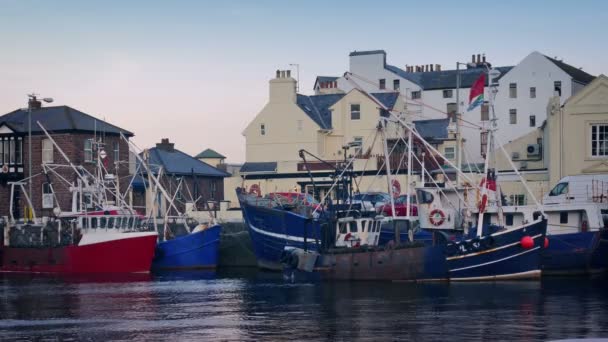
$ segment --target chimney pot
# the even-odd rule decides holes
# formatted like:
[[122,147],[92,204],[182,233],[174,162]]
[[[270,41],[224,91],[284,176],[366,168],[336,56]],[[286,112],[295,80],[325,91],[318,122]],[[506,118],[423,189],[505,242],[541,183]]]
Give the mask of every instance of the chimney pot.
[[287,78],[291,77],[291,70],[287,70],[286,72],[286,76]]
[[474,63],[475,63],[475,54],[473,54],[472,57],[471,62]]
[[280,70],[276,70],[276,78],[280,78]]
[[477,54],[477,62],[478,64],[481,63],[481,55],[479,54]]
[[486,57],[484,53],[482,56],[482,60],[485,65],[486,62]]
[[441,65],[440,64],[436,64],[435,69],[436,67],[436,71],[441,71]]
[[434,66],[432,63],[430,66],[430,70],[431,72],[434,71]]

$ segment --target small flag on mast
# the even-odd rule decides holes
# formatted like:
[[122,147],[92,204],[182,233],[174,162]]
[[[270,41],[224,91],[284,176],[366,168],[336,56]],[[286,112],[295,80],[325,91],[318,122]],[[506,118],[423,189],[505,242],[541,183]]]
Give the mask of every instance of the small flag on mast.
[[478,79],[474,83],[471,88],[469,98],[469,106],[467,111],[471,111],[482,104],[483,104],[484,100],[485,73],[482,73]]

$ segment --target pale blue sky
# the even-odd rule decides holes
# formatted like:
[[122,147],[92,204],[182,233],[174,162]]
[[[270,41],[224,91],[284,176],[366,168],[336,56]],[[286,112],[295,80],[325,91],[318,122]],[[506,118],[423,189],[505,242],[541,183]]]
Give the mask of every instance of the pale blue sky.
[[227,156],[231,163],[245,160],[244,139],[240,133],[267,101],[268,81],[278,68],[288,68],[290,63],[300,63],[301,92],[311,93],[315,75],[339,75],[348,69],[348,53],[353,50],[384,49],[388,54],[388,62],[394,65],[438,63],[451,69],[456,60],[467,61],[472,53],[485,53],[494,65],[513,65],[534,50],[560,58],[593,74],[608,73],[608,50],[605,37],[608,30],[608,1],[265,1],[48,1],[0,0],[0,114],[25,106],[27,93],[34,91],[55,98],[57,105],[66,104],[135,132],[137,145],[150,146],[168,136],[184,152],[194,154],[209,147]]

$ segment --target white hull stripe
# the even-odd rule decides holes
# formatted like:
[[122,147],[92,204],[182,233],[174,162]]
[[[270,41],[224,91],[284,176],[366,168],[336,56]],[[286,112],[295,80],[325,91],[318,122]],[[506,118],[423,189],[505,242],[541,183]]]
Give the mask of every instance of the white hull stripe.
[[[299,242],[304,242],[304,238],[302,237],[293,236],[285,234],[280,234],[266,231],[249,224],[249,227],[254,231],[260,234],[272,237],[279,239],[281,239]],[[310,238],[306,240],[309,242],[316,240],[314,238]]]
[[500,259],[480,264],[471,266],[463,267],[463,268],[448,270],[451,272],[455,272],[463,270],[475,268],[484,266],[504,261],[533,251],[540,249],[540,246],[537,246],[537,247],[521,252],[517,254],[513,255]]
[[[521,243],[518,241],[513,243],[495,248],[474,253],[466,254],[464,255],[451,257],[447,258],[448,261],[453,260],[479,255],[488,253],[507,248]],[[539,234],[535,236],[534,235],[533,239],[536,239],[542,236],[542,234]]]
[[467,278],[450,278],[450,281],[471,281],[494,280],[519,279],[541,277],[541,270],[534,270],[530,271],[508,274],[492,276],[473,277]]

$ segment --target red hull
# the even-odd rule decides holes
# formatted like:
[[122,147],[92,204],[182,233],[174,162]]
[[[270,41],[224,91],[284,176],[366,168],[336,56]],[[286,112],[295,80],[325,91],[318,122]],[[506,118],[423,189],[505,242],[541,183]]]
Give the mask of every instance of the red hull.
[[106,273],[122,273],[149,272],[154,254],[157,239],[157,235],[145,235],[80,246],[70,246],[50,248],[26,248],[0,247],[0,272],[52,273],[67,274]]

